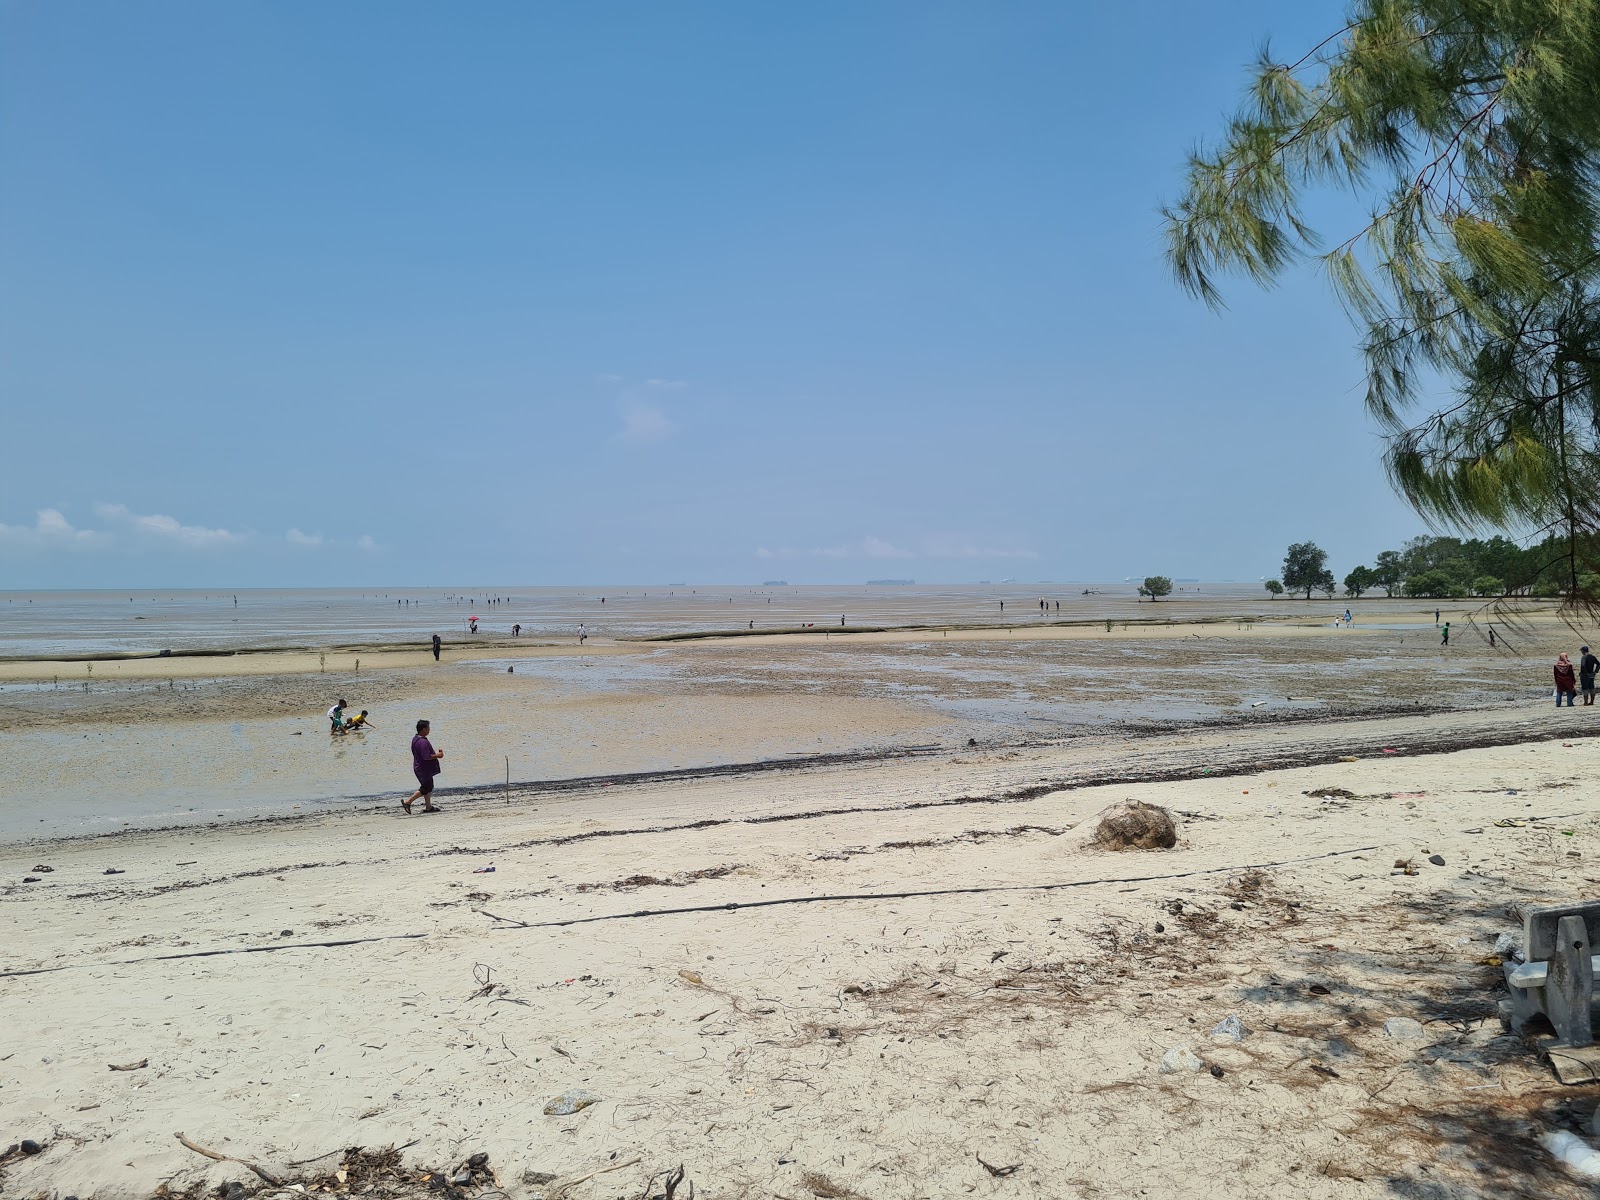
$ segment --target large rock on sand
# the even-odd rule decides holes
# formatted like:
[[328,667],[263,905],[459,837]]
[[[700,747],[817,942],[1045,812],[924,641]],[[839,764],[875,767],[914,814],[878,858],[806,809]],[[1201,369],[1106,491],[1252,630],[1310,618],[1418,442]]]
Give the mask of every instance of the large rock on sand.
[[1177,840],[1176,825],[1170,812],[1162,807],[1130,799],[1113,805],[1100,812],[1094,836],[1094,842],[1104,848],[1115,850],[1172,848]]

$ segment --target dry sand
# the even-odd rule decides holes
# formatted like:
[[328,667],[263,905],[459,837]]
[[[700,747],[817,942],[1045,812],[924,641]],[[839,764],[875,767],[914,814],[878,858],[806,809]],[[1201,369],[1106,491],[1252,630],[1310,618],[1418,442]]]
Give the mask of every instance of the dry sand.
[[[7,849],[0,877],[50,865],[37,883],[0,886],[8,927],[0,992],[0,1129],[45,1143],[44,1153],[2,1166],[6,1196],[134,1197],[233,1180],[285,1197],[238,1163],[215,1164],[180,1144],[174,1133],[288,1179],[330,1179],[347,1146],[405,1145],[404,1162],[449,1169],[482,1152],[506,1196],[663,1196],[659,1172],[682,1162],[700,1197],[1417,1197],[1586,1196],[1531,1140],[1537,1129],[1587,1119],[1598,1089],[1561,1087],[1520,1041],[1500,1036],[1491,948],[1515,904],[1596,895],[1600,807],[1582,782],[1600,766],[1592,709],[1554,712],[1545,704],[1469,712],[1072,739],[863,763],[599,786],[456,797],[439,818],[344,812],[273,824],[129,834]],[[1176,849],[1115,854],[1088,844],[1094,814],[1129,797],[1179,812]],[[575,1115],[544,1115],[545,1102],[575,1087],[601,1098]],[[1159,1073],[1163,1053],[1184,1044],[1204,1061],[1200,1072]],[[1387,1017],[1416,1018],[1424,1036],[1400,1041],[1383,1032]],[[1237,1045],[1208,1032],[1231,1013],[1250,1031]],[[1330,800],[1305,795],[1326,786],[1354,794]]]

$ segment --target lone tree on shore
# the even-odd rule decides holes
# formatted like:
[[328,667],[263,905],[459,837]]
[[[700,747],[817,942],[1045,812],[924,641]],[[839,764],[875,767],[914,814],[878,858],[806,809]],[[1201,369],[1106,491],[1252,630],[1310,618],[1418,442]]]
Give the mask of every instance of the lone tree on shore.
[[1160,576],[1146,577],[1138,590],[1140,597],[1148,596],[1153,601],[1171,594],[1174,585],[1169,577]]
[[[1346,26],[1291,63],[1263,53],[1240,113],[1227,123],[1220,142],[1191,155],[1185,192],[1166,212],[1167,256],[1182,286],[1211,305],[1219,306],[1218,275],[1231,271],[1266,286],[1321,244],[1303,217],[1313,191],[1348,188],[1373,216],[1359,228],[1341,230],[1318,259],[1362,334],[1368,407],[1387,434],[1387,469],[1398,491],[1424,515],[1446,525],[1555,533],[1537,577],[1558,563],[1565,593],[1593,602],[1579,578],[1600,568],[1600,241],[1600,11],[1593,0],[1353,0]],[[1457,395],[1428,412],[1435,377],[1452,382]],[[1378,564],[1386,592],[1400,583]]]
[[1270,594],[1271,598],[1276,599],[1284,593],[1284,588],[1282,583],[1276,579],[1269,579],[1264,584],[1265,590]]
[[1363,565],[1355,568],[1345,576],[1344,584],[1346,595],[1355,598],[1360,598],[1364,592],[1379,583],[1374,577],[1374,570]]
[[1283,563],[1282,582],[1286,590],[1292,593],[1304,591],[1304,599],[1310,600],[1312,590],[1320,590],[1331,593],[1335,586],[1333,574],[1326,566],[1327,553],[1312,542],[1292,544],[1288,549]]

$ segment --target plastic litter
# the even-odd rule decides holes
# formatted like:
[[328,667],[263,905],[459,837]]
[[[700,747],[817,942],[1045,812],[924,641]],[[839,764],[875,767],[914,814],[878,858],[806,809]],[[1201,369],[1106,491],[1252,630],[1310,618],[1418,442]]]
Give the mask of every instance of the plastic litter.
[[496,869],[492,864],[491,866],[474,869],[472,873],[476,874],[495,873]]
[[1579,1136],[1566,1131],[1549,1131],[1539,1137],[1540,1144],[1558,1160],[1576,1173],[1587,1178],[1600,1178],[1600,1154]]

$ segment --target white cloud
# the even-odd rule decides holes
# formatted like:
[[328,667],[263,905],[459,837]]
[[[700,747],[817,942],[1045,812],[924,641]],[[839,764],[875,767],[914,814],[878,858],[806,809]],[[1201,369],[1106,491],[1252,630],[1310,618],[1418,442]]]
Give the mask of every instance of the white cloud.
[[378,545],[370,534],[363,534],[357,539],[356,544],[357,548],[366,551],[377,551]]
[[622,376],[610,373],[602,373],[595,376],[599,382],[610,384],[620,383],[624,380]]
[[138,534],[169,540],[187,548],[202,549],[236,544],[244,540],[244,535],[224,529],[182,524],[173,517],[160,514],[141,515],[131,512],[124,504],[95,504],[95,513],[105,519],[121,522]]
[[641,444],[648,444],[662,440],[675,432],[676,427],[659,407],[645,404],[633,404],[625,407],[622,412],[623,427],[619,436],[625,441]]
[[0,524],[0,542],[23,545],[52,545],[89,546],[108,540],[104,534],[74,527],[59,510],[51,508],[37,510],[33,526]]
[[300,546],[313,547],[322,545],[324,541],[322,534],[307,534],[296,528],[290,528],[285,535],[285,539],[291,544]]

